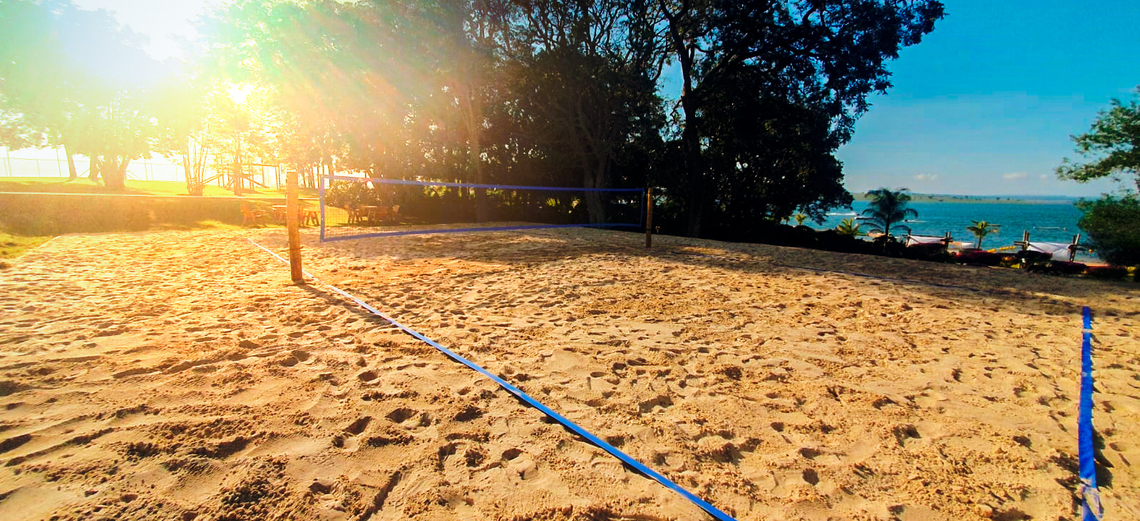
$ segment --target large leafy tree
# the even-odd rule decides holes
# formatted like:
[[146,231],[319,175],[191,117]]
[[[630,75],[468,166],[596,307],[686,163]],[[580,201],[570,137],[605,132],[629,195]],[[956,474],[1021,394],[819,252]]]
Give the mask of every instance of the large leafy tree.
[[0,124],[6,128],[0,134],[7,146],[64,146],[69,159],[74,153],[91,157],[92,178],[102,173],[106,186],[123,190],[129,161],[148,155],[154,127],[146,100],[146,88],[161,67],[140,50],[138,36],[120,26],[109,12],[80,10],[66,0],[13,0],[0,3],[0,33],[5,34],[5,43],[0,49],[0,81],[4,85],[0,97]]
[[681,121],[680,150],[687,184],[678,194],[683,194],[688,235],[699,235],[704,217],[723,193],[717,191],[704,141],[712,135],[702,116],[723,89],[733,89],[732,83],[744,66],[754,68],[753,79],[773,88],[757,88],[757,95],[779,91],[796,92],[795,101],[821,110],[830,118],[839,142],[848,141],[856,118],[868,109],[867,96],[874,92],[885,92],[890,86],[886,62],[897,57],[900,48],[918,43],[943,15],[943,5],[936,0],[743,0],[657,0],[663,28],[661,42],[681,72]]
[[[636,155],[660,142],[660,130],[664,122],[659,98],[655,95],[656,59],[651,48],[651,35],[638,28],[646,18],[645,6],[618,0],[596,0],[572,2],[543,0],[523,3],[517,32],[518,43],[510,46],[515,52],[509,68],[511,79],[508,92],[517,102],[520,131],[533,137],[537,154],[546,159],[546,170],[555,175],[544,183],[599,188],[644,183],[644,170],[632,169],[616,172],[623,157]],[[605,208],[595,191],[585,196],[591,222],[606,222]]]
[[[1083,182],[1106,177],[1121,180],[1121,175],[1133,175],[1136,186],[1140,191],[1140,88],[1137,88],[1137,97],[1127,104],[1114,99],[1110,108],[1101,112],[1088,133],[1073,137],[1079,152],[1089,160],[1084,163],[1075,163],[1066,158],[1057,171],[1059,177]],[[1090,242],[1101,258],[1113,264],[1124,265],[1140,265],[1140,200],[1136,193],[1127,193],[1122,196],[1107,195],[1098,200],[1079,202],[1078,207],[1085,213],[1078,224],[1087,234]]]
[[1140,190],[1140,87],[1137,88],[1137,97],[1127,104],[1117,99],[1112,100],[1110,108],[1101,112],[1098,118],[1087,133],[1072,137],[1080,153],[1089,160],[1084,163],[1071,162],[1067,157],[1057,171],[1059,177],[1083,182],[1108,177],[1119,179],[1119,175],[1126,174],[1137,176],[1133,181]]
[[822,108],[794,100],[794,96],[776,92],[760,78],[762,72],[753,67],[743,67],[731,82],[708,94],[708,107],[701,112],[701,123],[708,134],[702,154],[709,169],[702,181],[714,188],[715,200],[708,205],[705,229],[719,236],[745,232],[762,225],[762,221],[782,221],[798,211],[820,223],[827,210],[837,206],[848,206],[853,198],[842,185],[842,166],[833,154],[841,142],[834,131],[828,114]]

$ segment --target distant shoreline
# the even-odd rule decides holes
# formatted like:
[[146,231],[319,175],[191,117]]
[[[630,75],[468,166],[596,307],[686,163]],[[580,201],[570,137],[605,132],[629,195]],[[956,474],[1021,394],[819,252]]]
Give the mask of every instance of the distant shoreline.
[[[991,196],[940,194],[931,194],[911,193],[911,202],[967,203],[974,204],[1074,204],[1081,198],[1065,196]],[[852,193],[854,200],[864,202],[869,200],[865,192]]]

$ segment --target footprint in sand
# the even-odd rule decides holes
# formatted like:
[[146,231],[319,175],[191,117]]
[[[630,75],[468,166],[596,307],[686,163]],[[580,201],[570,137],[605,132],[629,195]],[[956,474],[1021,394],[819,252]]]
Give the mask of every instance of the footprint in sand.
[[344,432],[348,433],[353,436],[361,434],[368,426],[372,419],[370,416],[365,416],[358,419],[344,429]]
[[663,409],[673,406],[673,401],[669,396],[661,395],[654,398],[639,403],[639,411],[643,414],[650,412],[656,407],[660,407]]
[[468,422],[483,417],[484,411],[472,405],[469,405],[455,415],[454,420],[460,422]]

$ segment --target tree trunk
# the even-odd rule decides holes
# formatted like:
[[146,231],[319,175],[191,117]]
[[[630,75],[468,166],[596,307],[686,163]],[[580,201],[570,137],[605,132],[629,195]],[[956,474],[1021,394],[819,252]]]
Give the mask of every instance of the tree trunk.
[[204,195],[205,184],[203,180],[204,178],[197,167],[197,163],[191,153],[191,151],[188,140],[182,151],[184,173],[188,194],[192,196],[200,196]]
[[[700,137],[697,127],[694,103],[690,96],[682,96],[682,105],[685,116],[685,127],[682,133],[682,144],[688,189],[686,211],[686,235],[695,238],[700,236],[704,214],[707,204],[706,198],[707,190],[702,152],[700,144]],[[691,91],[685,93],[691,94]]]
[[96,181],[100,177],[100,173],[99,168],[100,163],[97,155],[92,155],[89,159],[89,168],[88,179],[91,181]]
[[[470,157],[470,166],[474,170],[476,183],[481,184],[486,184],[485,173],[482,162],[481,140],[482,114],[481,108],[475,100],[469,100],[473,121],[469,121]],[[476,221],[481,223],[490,221],[489,203],[486,189],[478,187],[475,191],[476,207]]]
[[100,171],[106,187],[113,190],[120,191],[125,190],[125,181],[130,158],[124,158],[120,161],[112,157],[111,159],[102,161],[100,167]]
[[67,157],[69,176],[69,181],[73,181],[78,178],[77,170],[74,159],[72,155],[69,151],[66,144],[64,144],[64,152]]
[[693,91],[693,73],[695,69],[694,57],[690,53],[686,39],[681,30],[679,13],[675,14],[668,10],[663,2],[660,3],[669,26],[669,38],[673,54],[677,57],[682,75],[682,91],[680,99],[685,118],[682,136],[682,148],[687,185],[686,203],[686,236],[699,237],[706,206],[705,166],[703,162],[696,112],[697,98]]
[[238,151],[233,158],[233,173],[232,171],[233,181],[232,186],[234,195],[238,196],[242,195],[243,185],[242,171],[243,171],[241,160],[240,142],[238,146]]
[[[607,213],[603,196],[601,192],[593,191],[587,191],[584,198],[586,203],[588,217],[591,224],[601,224],[607,222]],[[608,182],[606,172],[606,166],[603,159],[603,164],[599,165],[597,173],[586,170],[584,186],[587,188],[604,188],[608,186]]]

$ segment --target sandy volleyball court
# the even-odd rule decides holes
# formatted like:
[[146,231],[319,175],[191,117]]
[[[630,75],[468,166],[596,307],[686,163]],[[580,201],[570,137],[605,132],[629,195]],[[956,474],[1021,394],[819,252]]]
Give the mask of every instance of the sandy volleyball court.
[[[640,248],[640,236],[592,229],[371,239],[320,245],[306,234],[306,268],[492,371],[738,519],[1077,519],[1077,407],[1082,304],[1093,308],[1097,389],[1094,422],[1102,438],[1099,460],[1105,512],[1112,519],[1139,519],[1140,349],[1134,339],[1140,317],[1140,288],[1132,285],[775,247],[657,237],[652,252]],[[62,236],[31,252],[0,273],[0,519],[638,519],[707,520],[703,511],[527,407],[486,379],[319,286],[292,287],[287,268],[247,242],[247,236],[276,251],[284,251],[283,230]]]

